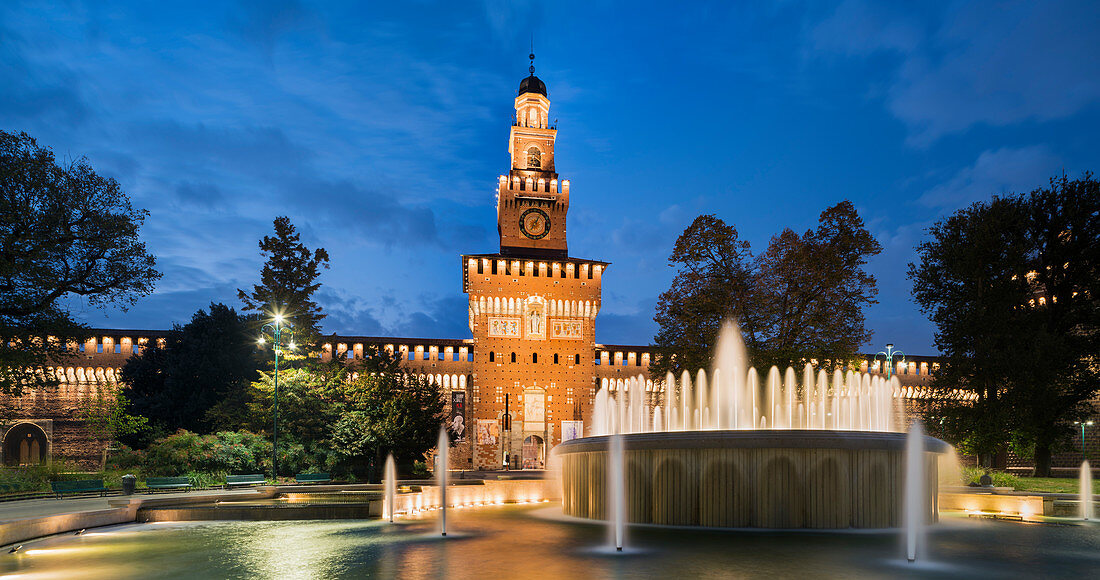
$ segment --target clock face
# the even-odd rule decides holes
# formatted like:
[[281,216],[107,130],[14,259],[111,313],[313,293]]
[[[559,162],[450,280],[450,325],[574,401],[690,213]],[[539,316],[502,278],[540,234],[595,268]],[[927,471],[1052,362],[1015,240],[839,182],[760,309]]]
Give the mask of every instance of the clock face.
[[531,208],[524,211],[520,218],[520,228],[523,234],[531,239],[540,239],[546,236],[550,230],[550,221],[549,217],[543,210],[536,208]]

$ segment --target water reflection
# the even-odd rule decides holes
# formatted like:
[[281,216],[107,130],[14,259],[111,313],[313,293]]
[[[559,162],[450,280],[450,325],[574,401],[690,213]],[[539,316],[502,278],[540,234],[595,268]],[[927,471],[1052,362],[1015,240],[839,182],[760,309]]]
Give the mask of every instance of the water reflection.
[[674,530],[643,527],[630,531],[637,553],[624,557],[596,552],[593,547],[605,544],[603,527],[542,517],[549,508],[529,505],[454,510],[451,525],[458,537],[439,538],[433,512],[399,519],[395,525],[379,521],[209,522],[128,525],[96,530],[82,536],[61,536],[27,543],[24,553],[0,556],[0,577],[77,580],[84,578],[467,578],[526,577],[565,578],[812,577],[817,578],[1082,576],[1100,569],[1100,527],[1031,525],[1003,522],[950,519],[935,528],[929,539],[932,561],[916,566],[905,566],[898,533],[862,533]]

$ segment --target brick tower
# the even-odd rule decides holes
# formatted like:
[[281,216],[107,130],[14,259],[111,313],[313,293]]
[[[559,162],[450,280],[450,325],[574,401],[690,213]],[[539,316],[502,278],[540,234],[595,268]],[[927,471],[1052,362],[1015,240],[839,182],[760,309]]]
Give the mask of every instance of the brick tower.
[[469,412],[474,436],[472,442],[473,466],[480,468],[500,468],[508,457],[513,467],[543,468],[550,449],[582,427],[583,418],[589,416],[596,385],[594,324],[601,300],[600,283],[607,263],[568,256],[566,224],[569,201],[569,181],[558,179],[554,161],[556,130],[549,122],[549,100],[545,84],[535,75],[533,63],[529,75],[521,82],[515,102],[515,118],[510,133],[510,171],[499,177],[497,211],[500,248],[498,253],[462,256],[464,292],[469,295],[469,322],[475,344]]

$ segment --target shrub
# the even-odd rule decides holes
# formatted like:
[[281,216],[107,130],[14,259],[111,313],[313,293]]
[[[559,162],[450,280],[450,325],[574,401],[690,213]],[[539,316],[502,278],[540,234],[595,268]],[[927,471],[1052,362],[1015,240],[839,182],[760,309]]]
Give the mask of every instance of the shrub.
[[135,450],[126,445],[120,444],[117,449],[112,449],[106,463],[106,469],[111,470],[121,470],[140,471],[146,465],[146,452],[139,450]]
[[272,444],[261,436],[245,431],[225,431],[202,436],[183,429],[172,435],[154,442],[147,451],[146,469],[149,474],[171,476],[194,472],[217,473],[262,473],[270,469],[268,465]]
[[35,465],[15,468],[0,468],[0,483],[10,487],[10,492],[22,492],[49,491],[49,481],[65,481],[89,478],[88,474],[79,472],[79,468],[73,465],[56,459],[56,461]]
[[299,473],[307,473],[322,472],[333,473],[337,468],[342,458],[327,445],[323,442],[310,442],[304,445],[290,438],[285,439],[280,436],[279,453],[279,470],[281,475],[289,475]]
[[979,484],[981,476],[987,472],[984,469],[979,467],[971,467],[965,466],[961,468],[962,485]]
[[995,487],[1003,487],[1020,488],[1022,483],[1019,477],[1009,473],[987,469],[979,467],[962,467],[963,485],[980,484],[981,475],[989,474]]
[[227,474],[223,471],[213,472],[199,472],[194,471],[186,473],[193,488],[202,489],[219,486],[224,483]]
[[0,486],[5,489],[0,489],[0,493],[13,493],[37,491],[42,491],[46,486],[47,480],[40,477],[36,470],[25,468],[5,468],[0,470]]

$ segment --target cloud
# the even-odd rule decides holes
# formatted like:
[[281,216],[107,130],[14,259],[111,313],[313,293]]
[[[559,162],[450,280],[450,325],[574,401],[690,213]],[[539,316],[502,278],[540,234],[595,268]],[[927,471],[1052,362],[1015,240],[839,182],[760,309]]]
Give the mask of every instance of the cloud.
[[220,189],[215,185],[210,183],[195,183],[186,181],[178,184],[175,190],[175,194],[182,203],[195,205],[207,208],[211,208],[224,202],[224,196]]
[[962,169],[949,180],[930,189],[918,198],[918,202],[926,206],[951,210],[958,209],[975,201],[987,199],[996,194],[1027,192],[1043,184],[1061,168],[1060,159],[1045,146],[1037,145],[1020,148],[1004,148],[982,152],[973,165]]
[[[1047,179],[1057,173],[1061,166],[1060,158],[1045,145],[988,150],[980,154],[975,161],[921,194],[912,210],[879,217],[870,226],[875,236],[883,245],[883,252],[869,261],[868,270],[878,279],[879,303],[866,309],[867,326],[875,332],[872,342],[864,346],[865,350],[877,350],[883,343],[892,341],[911,354],[935,354],[934,341],[935,326],[917,308],[912,299],[912,282],[907,278],[908,264],[917,262],[919,257],[916,247],[925,237],[927,231],[939,217],[979,200],[986,200],[997,194],[1026,192],[1045,184]],[[893,219],[907,219],[911,220],[897,225],[890,225]]]
[[434,211],[429,207],[402,204],[392,193],[368,189],[348,180],[329,181],[313,173],[290,178],[279,185],[281,205],[293,207],[300,212],[308,211],[329,224],[338,225],[345,234],[356,232],[361,238],[369,239],[388,247],[399,245],[405,246],[434,245],[441,244]]
[[877,297],[878,303],[866,309],[867,327],[874,333],[870,342],[862,347],[865,351],[875,352],[886,342],[897,342],[899,347],[912,354],[933,354],[932,337],[933,327],[930,321],[919,312],[911,298],[912,285],[907,276],[908,264],[917,260],[916,246],[924,236],[926,229],[932,225],[932,221],[917,221],[892,227],[888,226],[871,228],[883,247],[883,252],[869,260],[867,270],[875,276],[879,293]]
[[208,124],[203,122],[189,123],[172,120],[157,120],[132,124],[126,137],[141,145],[147,155],[157,158],[165,169],[181,175],[193,175],[197,172],[217,171],[229,175],[257,178],[295,174],[307,168],[313,154],[310,150],[292,141],[283,130],[277,127],[244,125],[233,126]]
[[[371,187],[351,179],[325,176],[317,165],[320,156],[306,146],[294,141],[281,128],[249,126],[211,126],[204,123],[186,124],[178,122],[160,121],[134,126],[131,131],[132,138],[145,145],[146,155],[158,165],[155,170],[161,179],[180,179],[169,187],[176,199],[189,206],[257,216],[291,214],[334,226],[361,239],[372,240],[383,245],[439,245],[441,241],[434,211],[430,206],[404,203],[398,199],[396,192]],[[223,184],[232,184],[232,195],[225,193]],[[208,181],[196,182],[191,179],[198,174]]]
[[323,287],[316,296],[327,315],[322,324],[325,333],[333,333],[346,335],[423,337],[430,338],[466,338],[470,336],[467,320],[468,301],[464,295],[457,293],[442,297],[422,295],[418,301],[407,303],[392,296],[375,297],[372,304],[364,304],[362,298],[333,288]]
[[[1005,126],[1031,120],[1044,121],[1069,117],[1100,100],[1100,60],[1093,56],[1100,53],[1100,4],[1093,2],[1020,2],[1004,3],[976,2],[948,5],[943,11],[930,14],[915,12],[928,6],[907,5],[909,12],[861,1],[848,0],[810,31],[810,44],[824,52],[867,58],[884,51],[900,55],[885,95],[888,109],[909,128],[909,144],[923,147],[946,135],[960,133],[976,125]],[[867,62],[882,66],[880,59]]]
[[226,283],[209,286],[194,284],[189,287],[170,291],[159,290],[151,296],[144,297],[135,304],[123,315],[118,307],[110,306],[103,308],[96,308],[70,301],[70,307],[77,318],[95,328],[165,329],[176,323],[186,324],[197,310],[207,308],[211,302],[221,302],[240,311],[240,305],[236,299],[236,289]]
[[[536,0],[481,0],[485,18],[493,34],[494,41],[506,46],[526,32],[536,30],[538,23],[544,16],[543,3]],[[543,40],[535,38],[533,42],[540,42]],[[517,40],[527,40],[525,37]]]
[[925,34],[918,23],[909,17],[899,5],[888,3],[870,3],[859,0],[844,0],[833,13],[811,30],[810,38],[816,49],[842,53],[848,56],[861,56],[881,50],[888,50],[907,53],[917,48]]
[[295,0],[240,0],[229,15],[229,26],[239,32],[243,38],[260,46],[269,58],[279,37],[292,30],[302,28],[309,24],[316,24],[316,20]]
[[640,312],[635,314],[599,314],[596,325],[597,331],[597,343],[605,344],[648,345],[653,342],[653,338],[657,332],[657,325],[652,321],[653,312],[644,313]]
[[29,41],[0,19],[0,88],[0,112],[11,121],[43,120],[72,126],[83,124],[91,113],[85,101],[79,76],[66,66],[53,62],[41,63],[40,47],[33,46]]

